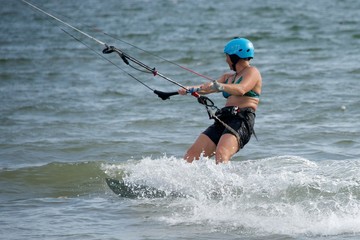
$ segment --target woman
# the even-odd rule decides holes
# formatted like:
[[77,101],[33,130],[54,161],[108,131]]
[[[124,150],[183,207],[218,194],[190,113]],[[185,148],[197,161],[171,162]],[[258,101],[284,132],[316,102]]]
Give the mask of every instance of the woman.
[[250,61],[254,56],[254,48],[252,43],[248,40],[244,38],[235,38],[227,43],[224,49],[226,56],[226,61],[233,72],[222,75],[218,80],[197,86],[187,87],[187,89],[182,88],[177,91],[183,96],[194,89],[199,89],[198,94],[207,94],[221,91],[226,101],[225,107],[215,113],[216,116],[214,124],[209,127],[200,135],[192,146],[187,151],[184,157],[186,161],[191,162],[195,159],[198,160],[202,154],[207,157],[215,155],[216,163],[225,163],[248,142],[253,132],[255,116],[255,112],[259,103],[259,98],[261,93],[262,83],[261,75],[257,68],[250,65]]

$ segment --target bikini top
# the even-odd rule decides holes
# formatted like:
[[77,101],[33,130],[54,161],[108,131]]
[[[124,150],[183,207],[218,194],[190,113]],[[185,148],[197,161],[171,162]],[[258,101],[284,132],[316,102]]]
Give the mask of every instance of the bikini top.
[[[252,90],[251,90],[244,94],[244,96],[246,96],[255,98],[259,98],[260,96],[261,95],[256,92]],[[227,98],[232,95],[228,93],[224,91],[222,93],[224,98]],[[234,83],[234,84],[238,84],[242,81],[243,77],[242,76],[235,82]],[[236,73],[235,72],[232,82],[234,81],[236,77]],[[227,85],[229,78],[227,78],[225,82]]]

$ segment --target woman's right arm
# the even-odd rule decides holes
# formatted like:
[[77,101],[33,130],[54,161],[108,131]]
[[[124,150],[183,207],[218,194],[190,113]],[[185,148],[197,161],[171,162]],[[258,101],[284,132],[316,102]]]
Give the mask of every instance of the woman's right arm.
[[[192,86],[186,86],[186,89],[182,88],[178,89],[178,93],[181,95],[185,95],[188,93],[197,92],[202,95],[213,93],[218,91],[211,86],[213,86],[213,82],[207,82],[205,83],[200,85]],[[217,82],[222,83],[224,83],[226,78],[226,74],[223,74],[217,81]]]

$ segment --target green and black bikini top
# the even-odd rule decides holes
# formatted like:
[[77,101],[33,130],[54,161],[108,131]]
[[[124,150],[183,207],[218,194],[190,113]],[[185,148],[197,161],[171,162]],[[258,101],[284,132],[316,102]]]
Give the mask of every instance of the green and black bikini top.
[[[252,97],[255,98],[259,98],[260,96],[261,95],[252,90],[250,90],[250,91],[244,94],[244,96]],[[237,74],[235,72],[232,82],[235,84],[239,84],[242,80],[243,77],[242,76],[235,82],[234,83]],[[227,98],[232,95],[228,93],[224,91],[222,93],[224,98]],[[226,83],[228,83],[228,79],[230,78],[227,78],[225,82]]]

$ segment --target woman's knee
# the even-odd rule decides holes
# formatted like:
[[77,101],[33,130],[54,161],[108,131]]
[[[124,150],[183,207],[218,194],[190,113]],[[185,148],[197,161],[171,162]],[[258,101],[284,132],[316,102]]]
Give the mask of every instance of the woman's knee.
[[235,136],[231,134],[226,134],[222,136],[217,146],[216,151],[216,162],[219,163],[224,163],[229,161],[234,154],[238,151],[239,147],[237,140]]
[[215,154],[216,159],[216,163],[224,163],[228,162],[237,151],[237,148],[232,146],[228,146],[218,145],[217,149],[216,150],[216,156]]
[[190,163],[194,161],[195,160],[199,160],[199,159],[201,152],[199,153],[200,152],[193,150],[195,149],[189,148],[191,149],[188,149],[186,153],[183,158],[185,158],[183,159]]
[[202,155],[206,157],[210,157],[214,155],[214,153],[216,146],[206,135],[202,134],[201,134],[195,142],[187,151],[184,157],[184,159],[188,161],[188,162],[192,162],[194,160],[199,160]]
[[224,163],[228,162],[233,154],[226,148],[224,147],[218,147],[216,150],[216,156],[215,154],[216,159],[216,163]]

